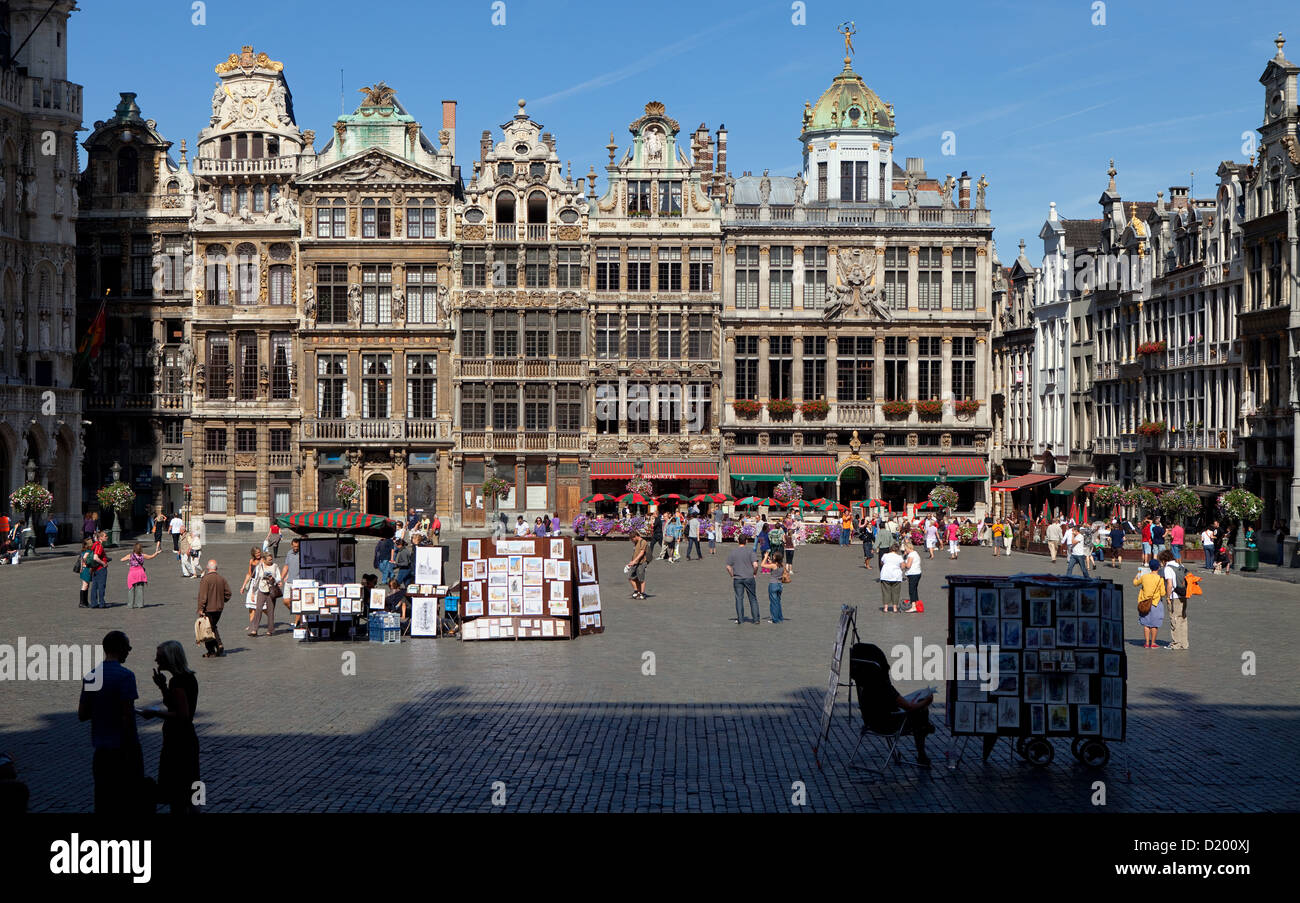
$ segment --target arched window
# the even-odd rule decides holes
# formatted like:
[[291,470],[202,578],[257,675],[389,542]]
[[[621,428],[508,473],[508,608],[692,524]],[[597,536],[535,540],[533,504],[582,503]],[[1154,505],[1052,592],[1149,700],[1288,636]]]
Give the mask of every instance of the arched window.
[[236,249],[236,277],[237,303],[241,305],[251,305],[256,303],[258,284],[258,256],[256,247],[250,243],[240,243]]
[[268,302],[272,305],[289,305],[293,303],[292,290],[292,272],[291,267],[288,263],[292,253],[291,247],[286,243],[275,243],[270,246],[268,250],[269,257],[273,262],[269,270],[268,290],[269,294]]
[[224,136],[220,139],[219,146],[219,159],[232,159],[232,140],[231,136]]
[[168,195],[178,195],[180,190],[179,180],[171,179],[166,185]]
[[513,193],[507,191],[497,195],[495,209],[496,211],[495,220],[497,224],[515,223],[515,197]]
[[248,185],[239,185],[236,191],[236,213],[242,213],[248,206]]
[[527,223],[532,224],[543,224],[547,222],[548,201],[546,193],[541,191],[534,191],[528,196],[527,207]]
[[124,147],[119,150],[117,157],[118,170],[117,175],[117,189],[119,193],[128,194],[138,192],[139,172],[138,155],[134,148]]

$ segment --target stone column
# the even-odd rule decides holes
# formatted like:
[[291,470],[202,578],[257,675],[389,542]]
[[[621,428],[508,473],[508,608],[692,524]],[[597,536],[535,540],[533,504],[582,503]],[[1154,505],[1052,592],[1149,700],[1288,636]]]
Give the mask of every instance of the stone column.
[[919,391],[918,350],[919,343],[917,337],[913,336],[908,338],[907,355],[908,362],[907,383],[907,399],[917,399]]
[[792,286],[793,299],[792,304],[794,310],[804,310],[803,294],[804,278],[804,246],[795,244],[794,248]]
[[759,308],[765,310],[770,309],[770,246],[766,244],[760,246],[759,255]]
[[884,400],[885,390],[885,338],[878,336],[875,341],[875,358],[873,372],[873,391],[874,399],[879,402]]
[[[722,285],[728,287],[723,296],[723,307],[734,307],[736,276],[735,251],[736,245],[729,242],[725,248],[723,264],[723,278]],[[731,295],[729,299],[725,296],[728,292]]]
[[952,336],[943,336],[941,343],[941,387],[940,398],[946,400],[952,399]]
[[975,354],[975,376],[974,397],[984,403],[986,409],[989,401],[987,394],[988,345],[985,337],[979,335],[976,339]]
[[945,313],[953,310],[952,289],[952,247],[944,247],[942,253],[943,257],[942,264],[941,308]]
[[919,310],[919,264],[918,259],[919,247],[911,246],[908,250],[908,301],[907,306],[908,310]]
[[838,338],[833,333],[827,336],[826,349],[826,399],[829,405],[833,405],[837,402],[838,356]]
[[797,404],[804,400],[803,371],[802,365],[804,338],[800,335],[795,335],[792,340],[792,400]]
[[723,391],[726,399],[734,399],[736,390],[735,336],[732,330],[727,330],[723,338],[722,358],[725,362],[723,369],[723,376],[724,384]]
[[769,338],[766,334],[759,338],[758,393],[760,401],[765,401],[769,399],[770,380],[769,357]]

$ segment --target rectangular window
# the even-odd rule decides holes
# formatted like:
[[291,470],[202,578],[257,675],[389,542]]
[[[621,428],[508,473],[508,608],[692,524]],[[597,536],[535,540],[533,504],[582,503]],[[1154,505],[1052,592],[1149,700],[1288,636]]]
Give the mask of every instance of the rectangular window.
[[185,279],[188,245],[182,238],[172,236],[165,239],[162,262],[162,288],[164,292],[182,291],[185,287]]
[[560,431],[579,431],[582,427],[583,390],[581,386],[574,384],[559,384],[556,389],[556,429]]
[[269,450],[274,453],[287,453],[291,452],[291,429],[273,428],[269,430]]
[[230,305],[229,290],[229,271],[224,247],[218,246],[210,246],[206,251],[204,264],[205,270],[205,288],[207,295],[207,302],[211,305]]
[[793,246],[774,246],[770,249],[769,260],[769,309],[791,309],[793,305]]
[[619,433],[620,410],[619,383],[601,383],[596,386],[596,432],[602,434],[615,434]]
[[793,341],[791,336],[771,336],[769,340],[769,397],[776,399],[790,399],[793,393],[792,376]]
[[529,383],[524,385],[524,416],[525,430],[536,433],[543,433],[550,430],[550,389],[548,384]]
[[681,314],[661,314],[658,318],[658,328],[657,347],[658,357],[662,360],[678,360],[681,356]]
[[208,333],[207,338],[208,349],[205,370],[208,399],[225,399],[229,397],[228,376],[231,366],[229,340],[227,335]]
[[405,269],[406,291],[406,319],[408,324],[420,324],[435,325],[438,321],[437,292],[437,267],[432,265],[423,266],[417,265],[407,265]]
[[665,382],[658,385],[657,390],[658,394],[653,415],[658,422],[658,430],[660,434],[668,435],[677,434],[682,431],[683,409],[683,401],[679,384]]
[[496,247],[494,251],[492,277],[493,285],[497,287],[508,287],[512,288],[518,286],[518,271],[519,257],[517,248],[510,248]]
[[735,305],[737,309],[758,308],[759,261],[759,249],[757,245],[740,245],[735,248],[736,265]]
[[517,357],[519,353],[519,317],[512,311],[499,311],[492,317],[492,352],[495,357]]
[[628,382],[627,387],[626,410],[626,429],[629,434],[649,434],[652,418],[650,399],[650,384],[642,382]]
[[152,267],[151,262],[152,256],[151,241],[148,235],[136,235],[131,238],[131,280],[132,294],[146,296],[152,293]]
[[651,211],[650,180],[629,180],[627,184],[628,192],[628,215],[649,215]]
[[952,257],[952,306],[954,310],[975,310],[976,263],[976,249],[972,247],[960,247],[954,249]]
[[317,417],[324,419],[341,419],[351,413],[346,407],[345,400],[347,389],[347,354],[317,354]]
[[480,288],[486,286],[486,249],[481,247],[476,248],[467,247],[462,250],[462,286],[469,288]]
[[802,302],[804,309],[816,310],[825,308],[828,279],[827,246],[809,246],[804,248],[804,281]]
[[682,211],[682,181],[670,180],[660,180],[659,185],[659,215],[664,216],[680,216]]
[[504,430],[513,431],[519,428],[519,384],[508,384],[496,383],[492,388],[492,426],[494,430]]
[[556,357],[562,360],[575,360],[582,357],[582,337],[584,322],[583,314],[579,311],[558,311],[556,315]]
[[387,419],[391,416],[392,372],[392,357],[387,354],[363,354],[361,358],[362,370],[362,409],[361,416],[366,419]]
[[236,279],[236,304],[250,306],[257,303],[258,297],[259,264],[255,248],[250,245],[241,245],[237,250],[235,271]]
[[707,314],[688,314],[688,355],[690,360],[701,361],[712,359],[712,317]]
[[432,419],[436,418],[437,366],[437,354],[412,354],[408,353],[406,357],[407,373],[407,385],[406,390],[407,406],[406,415],[408,419]]
[[324,324],[346,324],[349,316],[347,293],[348,266],[344,265],[318,265],[317,273],[318,322]]
[[271,342],[271,399],[276,400],[282,400],[291,398],[291,390],[290,369],[292,357],[292,339],[290,333],[272,333],[270,338]]
[[858,161],[856,164],[855,195],[855,201],[862,203],[866,203],[869,199],[869,194],[870,170],[871,164],[867,161]]
[[549,288],[549,251],[545,248],[527,248],[526,253],[525,263],[526,287],[531,288]]
[[853,194],[854,178],[854,165],[852,161],[841,161],[840,184],[840,201],[850,202],[854,200]]
[[169,420],[164,422],[163,439],[163,445],[179,445],[183,443],[184,429],[184,422],[181,420]]
[[596,358],[601,359],[617,359],[620,355],[619,339],[620,327],[618,314],[598,314],[596,318]]
[[650,292],[650,247],[634,247],[628,249],[628,256],[627,291],[632,292]]
[[227,430],[223,428],[209,428],[204,430],[205,438],[204,450],[211,452],[227,452],[228,434]]
[[257,482],[256,477],[242,476],[237,479],[239,502],[239,515],[257,515]]
[[598,248],[596,252],[596,290],[603,292],[615,292],[620,290],[620,252],[618,248]]
[[884,298],[887,308],[896,310],[906,310],[908,306],[908,248],[891,246],[886,248]]
[[438,214],[437,207],[431,203],[427,202],[423,208],[423,237],[427,239],[438,238]]
[[331,207],[322,205],[316,208],[316,238],[327,238],[331,238]]
[[650,355],[651,331],[649,314],[629,314],[626,319],[627,325],[627,359],[648,359]]
[[483,383],[464,383],[461,387],[461,398],[460,427],[467,430],[483,430],[486,426],[487,396],[487,386]]
[[802,399],[807,400],[823,399],[826,394],[826,369],[827,345],[825,336],[806,336],[803,341],[803,362],[802,366],[803,376]]
[[391,324],[392,320],[392,265],[362,265],[362,322],[368,324]]
[[841,403],[852,403],[871,402],[874,398],[874,370],[875,340],[870,337],[843,336],[838,339],[837,362],[837,401]]
[[687,384],[686,390],[688,394],[683,404],[684,417],[687,429],[692,432],[709,432],[712,428],[712,387],[710,383],[696,382]]
[[735,395],[737,399],[757,400],[758,396],[758,376],[759,354],[758,349],[759,337],[751,335],[742,335],[735,338],[735,360],[736,374]]
[[224,472],[205,472],[205,482],[207,489],[207,499],[206,512],[212,514],[227,514],[227,489],[226,476]]
[[524,354],[528,359],[547,359],[550,354],[550,341],[551,315],[544,311],[530,311],[525,314]]
[[820,161],[817,165],[817,201],[824,202],[828,200],[828,164]]
[[406,213],[407,224],[406,225],[406,237],[412,239],[417,239],[421,237],[421,208],[418,204],[412,203],[407,206]]
[[236,451],[243,453],[252,453],[257,451],[257,428],[236,428]]
[[462,311],[460,319],[460,351],[462,356],[468,358],[484,358],[487,353],[487,312],[483,310],[476,310],[471,309]]
[[907,358],[908,354],[908,339],[902,336],[887,336],[885,340],[885,401],[908,400]]
[[689,252],[689,291],[698,293],[705,292],[713,292],[713,254],[711,248],[691,248]]
[[271,305],[289,305],[293,303],[292,280],[292,271],[290,266],[282,264],[269,266],[268,291],[268,300]]
[[678,292],[682,291],[681,276],[681,247],[660,247],[658,251],[658,292]]
[[941,394],[942,362],[942,341],[940,337],[919,337],[918,342],[918,390],[917,399],[922,400],[932,400],[939,399]]
[[943,249],[936,247],[920,247],[918,254],[918,307],[922,310],[937,310],[941,309],[942,273]]
[[955,337],[952,344],[952,395],[955,400],[968,400],[974,398],[975,354],[975,339],[971,337]]
[[577,248],[558,248],[557,253],[556,288],[582,289],[581,268],[581,251]]

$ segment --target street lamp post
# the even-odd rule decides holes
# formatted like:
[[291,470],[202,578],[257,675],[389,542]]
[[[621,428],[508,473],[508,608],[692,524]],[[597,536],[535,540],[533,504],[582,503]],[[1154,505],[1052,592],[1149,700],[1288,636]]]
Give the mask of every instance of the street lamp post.
[[[1244,563],[1245,553],[1245,520],[1238,518],[1237,534],[1233,562],[1239,567]],[[1249,467],[1244,460],[1239,460],[1235,470],[1238,489],[1244,489],[1249,471]]]
[[[109,540],[110,546],[116,546],[120,537],[122,512],[115,509],[112,511],[113,525],[110,531]],[[110,473],[113,483],[119,482],[121,475],[121,464],[115,459],[110,469]]]
[[[485,493],[485,517],[487,521],[487,525],[494,535],[497,527],[496,509],[498,498],[496,493]],[[495,458],[489,454],[484,460],[485,482],[494,479],[496,475],[496,469]]]
[[[1134,464],[1132,470],[1132,477],[1134,489],[1140,487],[1145,475],[1143,460],[1140,456]],[[1137,505],[1137,516],[1141,519],[1144,515],[1144,509],[1141,505]]]

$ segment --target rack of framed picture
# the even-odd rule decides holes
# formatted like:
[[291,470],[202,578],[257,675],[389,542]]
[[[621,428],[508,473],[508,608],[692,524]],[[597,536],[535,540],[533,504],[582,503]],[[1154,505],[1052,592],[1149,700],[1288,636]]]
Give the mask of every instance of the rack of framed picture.
[[596,554],[593,544],[577,544],[571,538],[536,537],[509,539],[462,539],[459,594],[460,635],[462,640],[519,639],[564,639],[604,632]]
[[1072,739],[1072,754],[1084,764],[1099,766],[1109,761],[1108,741],[1123,741],[1126,729],[1126,655],[1124,646],[1123,587],[1108,581],[1052,575],[1016,575],[1012,577],[950,576],[948,643],[955,653],[954,669],[947,683],[947,724],[953,736],[1004,736],[1016,738],[1016,751],[1032,764],[1044,766],[1054,759],[1053,739]]

